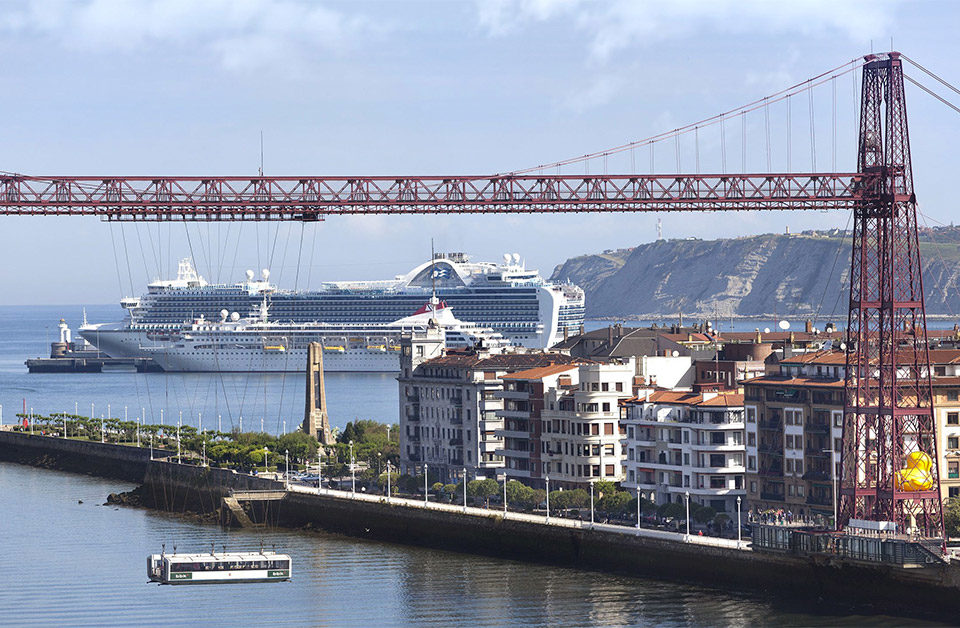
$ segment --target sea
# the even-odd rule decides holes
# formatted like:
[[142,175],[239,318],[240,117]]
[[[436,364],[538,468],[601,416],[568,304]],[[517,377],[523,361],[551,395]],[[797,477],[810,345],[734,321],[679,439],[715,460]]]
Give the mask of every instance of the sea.
[[[792,603],[745,592],[707,588],[652,578],[636,578],[376,542],[313,531],[267,530],[225,530],[176,514],[106,505],[106,495],[135,488],[127,483],[0,462],[0,626],[173,626],[201,624],[212,626],[595,626],[808,626],[920,624],[915,620],[879,615],[846,615],[807,602]],[[81,306],[0,306],[0,399],[6,424],[25,408],[41,414],[62,411],[99,415],[142,417],[153,423],[177,421],[212,429],[219,418],[223,429],[238,427],[242,415],[243,429],[275,432],[295,429],[303,412],[304,384],[297,375],[139,374],[125,371],[96,374],[28,374],[23,362],[29,357],[47,356],[61,317],[76,329],[83,315]],[[163,546],[183,552],[268,547],[292,555],[294,566],[291,582],[173,587],[147,583],[146,557]],[[326,382],[332,424],[341,427],[358,417],[396,423],[399,391],[393,375],[329,373]],[[122,313],[117,306],[88,306],[85,311],[90,321],[116,320]],[[747,320],[741,330],[773,325]]]

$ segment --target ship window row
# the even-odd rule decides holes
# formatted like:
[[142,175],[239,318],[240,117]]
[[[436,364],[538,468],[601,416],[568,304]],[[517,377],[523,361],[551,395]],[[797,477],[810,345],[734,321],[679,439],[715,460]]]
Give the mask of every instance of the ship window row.
[[290,568],[290,560],[260,560],[258,561],[240,561],[218,562],[207,561],[195,562],[170,562],[170,568],[171,572],[200,571],[231,571],[254,570],[277,569],[286,570]]

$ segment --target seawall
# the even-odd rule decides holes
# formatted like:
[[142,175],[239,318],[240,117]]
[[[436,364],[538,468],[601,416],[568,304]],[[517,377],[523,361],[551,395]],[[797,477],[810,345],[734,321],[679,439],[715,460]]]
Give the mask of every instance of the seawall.
[[[255,503],[250,513],[255,520],[288,527],[312,527],[361,538],[595,570],[601,570],[774,596],[792,602],[803,601],[826,607],[952,620],[960,615],[960,565],[935,565],[915,569],[826,558],[755,552],[606,530],[601,527],[547,524],[541,517],[500,515],[497,511],[426,508],[404,500],[374,498],[352,499],[348,493],[289,491],[279,501]],[[282,490],[282,483],[226,470],[151,460],[149,450],[0,431],[0,459],[136,482],[144,505],[166,511],[210,514],[219,510],[223,498],[235,491]]]

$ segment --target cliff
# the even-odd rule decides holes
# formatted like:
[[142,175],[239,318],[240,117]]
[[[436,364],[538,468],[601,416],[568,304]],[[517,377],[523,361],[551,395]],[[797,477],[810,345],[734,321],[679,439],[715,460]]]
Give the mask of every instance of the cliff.
[[[805,317],[817,314],[832,317],[845,317],[849,281],[851,240],[849,232],[832,231],[785,235],[768,234],[731,239],[705,240],[661,240],[631,248],[571,258],[554,269],[552,280],[574,282],[585,289],[587,318],[637,318],[675,315],[681,311],[692,316],[764,316]],[[960,312],[960,228],[947,227],[922,232],[920,243],[927,311],[931,315],[955,315]]]

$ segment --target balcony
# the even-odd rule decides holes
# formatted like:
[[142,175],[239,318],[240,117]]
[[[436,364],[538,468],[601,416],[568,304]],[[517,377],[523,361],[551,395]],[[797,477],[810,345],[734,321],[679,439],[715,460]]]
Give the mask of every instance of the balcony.
[[460,438],[451,438],[449,441],[449,445],[454,446],[461,446],[462,444],[462,439]]
[[828,506],[832,506],[833,502],[830,495],[824,496],[818,496],[812,494],[806,498],[806,503],[810,505]]
[[783,427],[782,421],[779,419],[766,419],[758,422],[758,427],[762,430],[782,431]]
[[829,433],[830,427],[827,423],[819,422],[808,421],[806,425],[806,431],[810,433],[825,434]]
[[828,472],[824,471],[815,470],[811,470],[803,474],[802,479],[812,481],[827,481],[831,479]]
[[777,455],[778,456],[783,457],[783,450],[781,445],[764,443],[761,442],[758,446],[758,452],[760,453]]
[[769,467],[767,468],[761,468],[758,475],[769,477],[783,477],[783,471],[782,467]]
[[411,462],[420,462],[422,459],[419,453],[410,453],[412,454],[408,454],[406,458]]
[[774,501],[784,501],[784,494],[775,492],[761,491],[760,495],[761,499],[765,500]]

